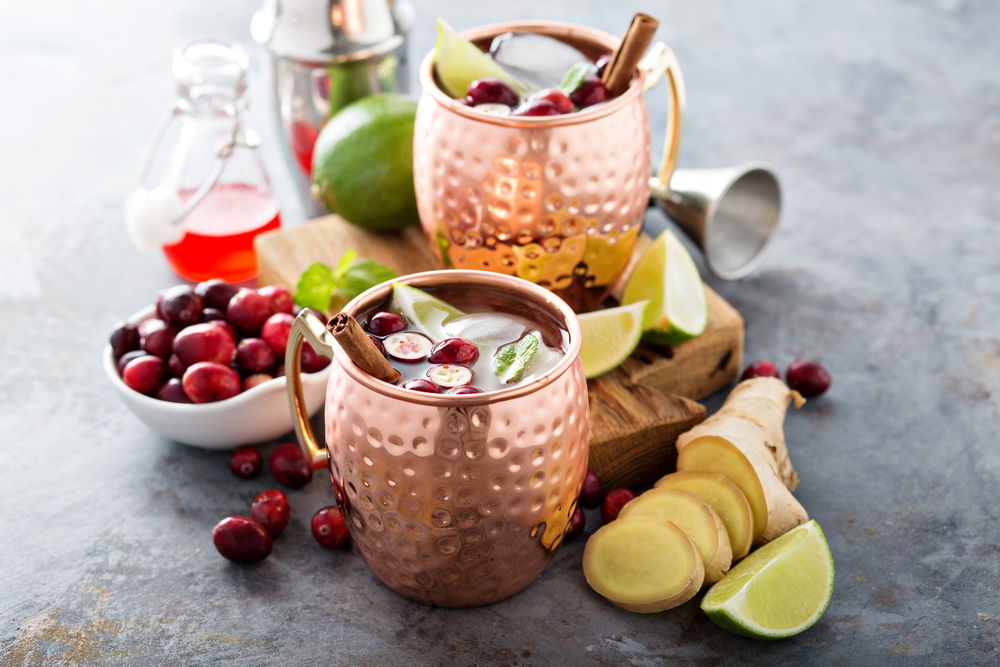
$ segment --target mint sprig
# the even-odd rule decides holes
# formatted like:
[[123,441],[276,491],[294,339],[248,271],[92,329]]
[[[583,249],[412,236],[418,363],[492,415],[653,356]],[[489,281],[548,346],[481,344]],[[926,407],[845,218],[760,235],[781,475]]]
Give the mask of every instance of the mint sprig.
[[293,300],[300,306],[317,309],[322,312],[329,310],[335,298],[344,303],[374,286],[397,277],[392,270],[372,260],[357,260],[357,253],[350,249],[341,258],[334,269],[318,262],[310,266],[300,277]]
[[500,348],[493,358],[493,370],[502,383],[506,384],[517,381],[529,365],[540,344],[539,336],[533,331],[515,343],[509,344]]
[[593,64],[588,62],[581,62],[572,66],[566,73],[559,87],[567,96],[576,91],[580,86],[593,67]]

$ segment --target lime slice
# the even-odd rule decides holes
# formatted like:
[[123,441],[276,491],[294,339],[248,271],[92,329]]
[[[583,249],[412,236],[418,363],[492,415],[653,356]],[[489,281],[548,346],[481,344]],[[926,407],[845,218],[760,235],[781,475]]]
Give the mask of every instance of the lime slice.
[[786,638],[806,630],[822,616],[832,596],[834,579],[834,564],[827,542],[819,525],[813,520],[796,528],[752,553],[738,564],[703,597],[701,607],[711,620],[724,629],[748,637],[766,639]]
[[485,77],[492,77],[504,81],[523,99],[532,89],[524,82],[511,75],[500,65],[485,54],[475,45],[459,36],[451,26],[439,18],[438,23],[439,30],[435,60],[435,71],[446,93],[455,98],[465,98],[470,82]]
[[578,317],[582,330],[582,342],[581,357],[586,378],[591,379],[609,371],[621,364],[636,348],[642,334],[642,324],[647,302],[641,301],[630,305],[587,313]]
[[682,342],[701,334],[707,325],[707,305],[704,288],[697,268],[687,250],[672,231],[666,229],[645,252],[625,288],[621,303],[628,304],[644,300],[650,301],[644,321],[645,341],[660,345],[670,345]]
[[403,316],[408,322],[420,330],[436,343],[448,337],[443,325],[454,318],[465,315],[465,313],[446,302],[420,289],[394,282],[389,308]]

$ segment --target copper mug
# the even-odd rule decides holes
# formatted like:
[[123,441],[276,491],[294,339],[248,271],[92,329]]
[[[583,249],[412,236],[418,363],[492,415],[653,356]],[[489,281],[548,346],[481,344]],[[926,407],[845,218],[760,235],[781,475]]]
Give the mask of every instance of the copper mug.
[[[625,93],[599,107],[553,117],[500,117],[477,112],[446,95],[434,80],[434,51],[424,58],[419,73],[423,89],[416,116],[413,151],[415,187],[420,220],[432,247],[445,268],[476,269],[518,276],[556,292],[577,310],[589,310],[602,300],[627,264],[644,220],[650,193],[650,131],[644,91],[665,75],[671,94],[671,111],[661,167],[656,178],[669,183],[678,152],[684,105],[684,83],[674,53],[663,43],[655,45]],[[488,47],[493,37],[509,31],[544,34],[565,41],[592,60],[617,48],[618,39],[602,31],[559,22],[511,22],[480,27],[461,34],[481,47]]]
[[[580,357],[581,331],[577,318],[565,302],[534,284],[509,276],[478,271],[433,271],[405,276],[395,281],[420,288],[447,287],[451,294],[463,294],[481,304],[524,309],[569,333],[564,357],[553,369],[533,381],[494,392],[469,395],[439,395],[406,390],[371,377],[354,364],[317,317],[304,309],[295,319],[287,344],[286,371],[296,433],[307,461],[315,469],[327,467],[355,547],[372,571],[391,589],[411,600],[444,607],[469,607],[499,601],[523,589],[541,574],[560,544],[574,512],[587,464],[589,445],[589,409],[586,382]],[[311,430],[301,390],[300,352],[304,341],[333,361],[325,408],[326,449],[320,448]],[[342,312],[357,316],[385,302],[392,283],[383,283],[352,300]]]

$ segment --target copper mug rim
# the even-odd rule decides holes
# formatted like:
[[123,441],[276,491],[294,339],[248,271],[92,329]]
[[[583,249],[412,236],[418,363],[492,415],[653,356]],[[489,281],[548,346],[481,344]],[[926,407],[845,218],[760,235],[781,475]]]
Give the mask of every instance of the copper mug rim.
[[565,328],[569,335],[569,342],[564,356],[554,367],[531,382],[492,392],[465,395],[433,394],[408,390],[375,378],[361,370],[340,346],[334,343],[332,347],[339,367],[358,383],[385,396],[411,403],[440,407],[463,407],[493,404],[530,394],[550,384],[570,369],[580,354],[582,343],[582,331],[575,313],[566,302],[548,290],[526,280],[504,274],[473,270],[434,270],[402,276],[369,289],[349,302],[341,311],[354,316],[384,301],[388,296],[393,283],[433,286],[457,283],[482,285],[505,290],[511,290],[528,299],[532,306],[546,308]]
[[[423,58],[419,73],[422,89],[439,104],[460,115],[477,121],[509,127],[524,128],[547,128],[572,125],[591,121],[616,112],[644,93],[646,72],[643,67],[638,68],[638,75],[633,78],[625,92],[597,109],[555,116],[524,117],[500,116],[478,112],[467,106],[460,104],[440,89],[435,80],[433,70],[436,47]],[[600,45],[613,52],[619,44],[619,39],[603,31],[586,26],[557,21],[510,21],[484,25],[461,32],[460,36],[471,41],[486,39],[514,30],[545,35],[557,38],[580,38]]]

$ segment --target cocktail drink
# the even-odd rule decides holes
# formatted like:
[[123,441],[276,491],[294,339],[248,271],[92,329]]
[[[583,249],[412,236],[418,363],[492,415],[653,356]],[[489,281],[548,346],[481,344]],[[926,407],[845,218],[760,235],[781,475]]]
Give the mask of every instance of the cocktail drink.
[[[315,467],[329,466],[333,487],[358,551],[375,574],[389,587],[410,599],[441,606],[473,606],[498,601],[524,588],[540,574],[560,544],[574,511],[588,455],[589,411],[580,351],[580,326],[568,305],[540,287],[509,276],[469,271],[438,271],[408,276],[372,289],[352,301],[343,311],[367,327],[365,344],[383,353],[401,377],[389,383],[365,373],[316,317],[306,311],[298,316],[289,339],[290,402],[298,417],[296,429],[308,461]],[[296,349],[305,341],[334,360],[326,404],[326,449],[319,449],[311,433],[299,394]]]

